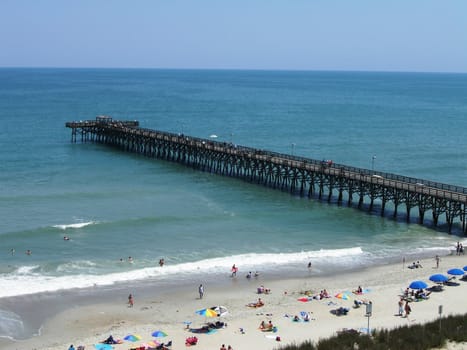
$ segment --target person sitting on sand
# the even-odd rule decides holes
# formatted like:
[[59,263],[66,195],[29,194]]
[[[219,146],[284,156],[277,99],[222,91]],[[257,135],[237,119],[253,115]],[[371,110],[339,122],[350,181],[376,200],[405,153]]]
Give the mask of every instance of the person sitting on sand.
[[424,292],[426,291],[420,289],[416,292],[415,297],[417,299],[428,299],[428,298],[431,293],[431,291],[427,292]]
[[262,298],[258,298],[258,301],[256,302],[250,303],[246,305],[249,307],[255,307],[255,308],[264,306],[264,302],[260,299]]
[[262,330],[266,328],[266,325],[264,320],[262,321],[261,322],[259,326],[259,329]]
[[298,315],[296,315],[293,317],[293,321],[295,322],[299,322],[300,321],[300,317],[299,319]]
[[361,286],[359,285],[356,290],[353,290],[353,293],[356,294],[363,294],[363,290]]

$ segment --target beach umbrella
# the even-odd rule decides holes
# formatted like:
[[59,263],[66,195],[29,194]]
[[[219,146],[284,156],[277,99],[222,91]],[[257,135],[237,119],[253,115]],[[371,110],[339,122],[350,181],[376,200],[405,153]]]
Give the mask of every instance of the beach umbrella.
[[447,271],[447,273],[451,275],[463,275],[464,273],[465,272],[461,269],[457,268],[453,268]]
[[211,309],[207,308],[199,310],[198,309],[195,313],[202,316],[209,317],[217,317],[217,312]]
[[115,348],[109,344],[105,344],[97,343],[99,344],[94,344],[94,348],[97,350],[111,350]]
[[409,288],[414,289],[423,289],[428,287],[427,283],[424,283],[426,282],[419,280],[417,280],[410,283]]
[[228,309],[224,306],[213,306],[215,307],[211,307],[210,309],[216,312],[218,317],[220,317],[224,316],[228,314]]
[[141,340],[141,336],[135,334],[131,334],[124,337],[124,340],[131,341],[131,342],[135,342]]
[[159,330],[155,331],[151,334],[154,337],[165,337],[168,335],[164,332]]
[[434,274],[429,277],[429,280],[436,283],[442,283],[448,281],[449,278],[446,276],[442,274]]
[[161,343],[154,341],[149,341],[149,342],[141,344],[141,346],[147,349],[148,348],[154,348],[161,345],[159,344]]
[[462,268],[464,269],[462,270],[467,271],[467,265]]
[[346,292],[343,292],[336,294],[335,297],[343,300],[347,300],[350,299],[350,293]]

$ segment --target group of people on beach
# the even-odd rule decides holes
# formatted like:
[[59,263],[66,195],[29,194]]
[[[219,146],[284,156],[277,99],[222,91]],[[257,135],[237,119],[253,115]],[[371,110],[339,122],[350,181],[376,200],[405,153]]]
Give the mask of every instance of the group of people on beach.
[[230,346],[232,345],[228,345],[227,349],[225,346],[225,344],[221,344],[223,345],[220,347],[220,350],[232,350],[234,349]]
[[262,331],[272,331],[274,330],[274,326],[271,320],[270,320],[267,322],[265,322],[264,320],[260,323],[259,328]]
[[423,267],[419,261],[415,262],[414,262],[410,265],[407,267],[410,269],[422,268]]
[[406,301],[403,300],[405,299],[401,297],[398,303],[399,313],[398,311],[398,316],[404,317],[404,311],[406,319],[410,314],[411,312],[412,311],[408,300]]

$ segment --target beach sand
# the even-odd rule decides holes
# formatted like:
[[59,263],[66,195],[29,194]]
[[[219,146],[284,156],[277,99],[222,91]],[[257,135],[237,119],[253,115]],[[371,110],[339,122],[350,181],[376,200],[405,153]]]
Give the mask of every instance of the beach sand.
[[[345,328],[349,328],[366,331],[369,322],[370,328],[392,328],[397,326],[432,321],[439,317],[439,306],[442,305],[442,316],[467,313],[465,298],[467,291],[467,282],[459,281],[459,286],[446,286],[442,292],[433,292],[427,300],[411,303],[412,312],[408,318],[397,316],[399,296],[411,281],[420,279],[432,285],[428,278],[435,273],[445,273],[450,268],[467,266],[467,256],[442,256],[440,267],[435,269],[435,259],[420,260],[423,268],[413,269],[406,268],[411,262],[372,267],[329,277],[315,276],[312,269],[306,279],[270,279],[266,276],[248,279],[239,271],[238,277],[226,279],[227,283],[212,286],[205,285],[204,299],[199,299],[198,285],[166,291],[158,289],[154,296],[140,297],[135,293],[135,305],[131,308],[126,304],[128,294],[118,296],[114,293],[110,294],[108,300],[91,301],[85,305],[70,305],[44,323],[40,335],[21,341],[0,341],[0,349],[29,350],[33,349],[50,350],[67,350],[71,343],[76,347],[82,344],[88,350],[111,335],[116,339],[121,339],[130,334],[138,334],[143,338],[139,341],[113,345],[116,350],[135,348],[152,339],[151,333],[156,330],[164,331],[169,336],[156,339],[164,342],[173,341],[173,350],[186,348],[185,339],[196,335],[198,339],[197,350],[217,350],[224,344],[236,350],[253,349],[257,350],[276,349],[283,345],[328,337]],[[201,328],[205,323],[218,320],[225,322],[228,326],[209,334],[192,334],[186,328],[186,322],[191,322],[190,327]],[[228,315],[218,318],[208,318],[195,314],[196,310],[210,307],[221,304],[229,309]],[[304,302],[298,301],[306,290],[315,294],[325,288],[333,297],[325,299]],[[353,308],[355,298],[370,300],[373,306],[372,315],[369,319],[365,316],[366,307]],[[355,290],[360,285],[369,292],[362,295],[351,294],[350,300],[342,300],[335,297],[336,293]],[[277,332],[262,332],[258,328],[262,320],[271,321],[277,328]],[[311,322],[293,322],[292,317],[302,311],[310,312]],[[351,308],[346,316],[336,316],[330,312],[340,306]],[[259,308],[250,308],[245,305],[256,300],[260,296],[266,305]],[[261,285],[271,289],[271,294],[257,294],[257,288]],[[450,349],[461,348],[454,344]]]

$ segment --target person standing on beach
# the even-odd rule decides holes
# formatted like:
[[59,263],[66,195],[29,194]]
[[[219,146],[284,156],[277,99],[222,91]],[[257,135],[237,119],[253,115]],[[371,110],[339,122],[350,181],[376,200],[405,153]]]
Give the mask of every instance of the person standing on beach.
[[202,299],[204,295],[204,286],[201,284],[200,284],[198,289],[199,293],[199,298]]
[[399,311],[398,315],[401,316],[403,316],[404,307],[404,303],[403,298],[400,298],[399,302],[398,303]]
[[237,273],[238,269],[234,263],[231,269],[231,273],[232,271],[231,277],[235,277]]
[[435,258],[436,264],[436,268],[439,268],[440,259],[439,255],[436,255]]
[[128,303],[129,307],[133,307],[134,305],[134,300],[132,294],[129,294],[128,299]]
[[408,301],[406,301],[405,308],[405,317],[408,318],[408,317],[411,312],[411,308]]

